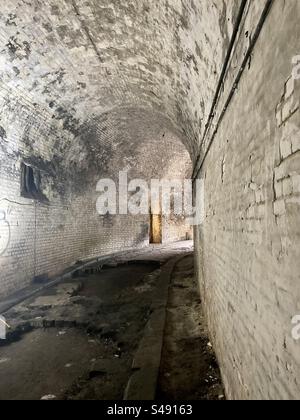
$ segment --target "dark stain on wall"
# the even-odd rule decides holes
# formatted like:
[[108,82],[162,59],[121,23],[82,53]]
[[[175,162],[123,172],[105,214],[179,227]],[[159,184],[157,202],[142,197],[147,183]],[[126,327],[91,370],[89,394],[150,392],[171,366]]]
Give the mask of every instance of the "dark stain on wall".
[[13,68],[12,68],[16,75],[17,77],[20,73],[20,70],[17,68],[19,67],[13,66]]
[[6,140],[7,138],[7,134],[5,129],[1,126],[0,127],[0,139],[2,140]]
[[137,236],[136,243],[137,245],[146,240],[149,239],[149,231],[150,227],[148,223],[142,223],[141,226],[141,231],[139,235]]
[[[63,120],[63,129],[70,132],[72,134],[76,137],[79,136],[80,132],[80,121],[73,116],[71,112],[67,111],[66,109],[62,107],[58,107],[55,112],[54,117],[55,119],[59,120]],[[73,112],[75,111],[74,109]]]
[[11,12],[8,16],[8,17],[5,23],[7,27],[8,26],[17,26],[16,22],[15,21],[16,17],[17,18],[16,14],[12,13]]
[[5,45],[9,54],[11,62],[17,59],[21,60],[26,59],[28,60],[30,56],[31,52],[31,48],[30,44],[26,41],[21,42],[15,36],[11,36],[13,37],[10,37],[7,44]]

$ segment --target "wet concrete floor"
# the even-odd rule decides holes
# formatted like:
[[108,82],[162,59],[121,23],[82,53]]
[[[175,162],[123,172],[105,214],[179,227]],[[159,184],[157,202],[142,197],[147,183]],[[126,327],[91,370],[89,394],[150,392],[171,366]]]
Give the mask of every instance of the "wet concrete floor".
[[[127,384],[133,373],[132,364],[152,313],[152,303],[159,291],[162,274],[161,261],[142,260],[105,268],[98,272],[97,266],[91,268],[88,273],[79,271],[76,277],[45,290],[16,306],[5,315],[12,328],[6,341],[0,341],[0,400],[38,400],[42,399],[73,400],[122,400]],[[193,255],[184,258],[175,266],[170,283],[162,356],[157,392],[157,400],[169,400],[224,399],[224,393],[216,360],[208,338],[198,288],[194,276]]]
[[131,367],[134,354],[150,314],[151,298],[154,289],[159,286],[156,281],[159,271],[156,264],[151,263],[145,264],[134,264],[115,268],[105,269],[99,273],[64,284],[65,288],[60,287],[49,289],[40,296],[32,298],[10,311],[7,318],[9,323],[18,330],[23,325],[24,333],[15,334],[10,342],[0,347],[0,400],[39,399],[122,399],[124,391],[131,373]]

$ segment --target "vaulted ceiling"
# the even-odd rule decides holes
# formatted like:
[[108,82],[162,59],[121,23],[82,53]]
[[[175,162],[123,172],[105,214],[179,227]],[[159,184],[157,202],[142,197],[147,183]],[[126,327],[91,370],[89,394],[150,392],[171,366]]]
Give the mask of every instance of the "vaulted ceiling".
[[[0,13],[0,81],[2,89],[31,104],[32,111],[40,114],[55,128],[77,140],[63,150],[68,162],[72,164],[72,157],[81,167],[85,158],[102,160],[102,168],[119,165],[120,170],[127,164],[132,168],[147,166],[151,176],[161,168],[177,168],[182,163],[181,172],[185,172],[189,161],[185,148],[193,159],[196,154],[197,144],[207,116],[232,29],[233,16],[239,0],[58,0],[6,0],[2,5]],[[164,163],[177,157],[177,165]],[[80,161],[80,147],[83,154]],[[152,152],[156,157],[149,158]]]

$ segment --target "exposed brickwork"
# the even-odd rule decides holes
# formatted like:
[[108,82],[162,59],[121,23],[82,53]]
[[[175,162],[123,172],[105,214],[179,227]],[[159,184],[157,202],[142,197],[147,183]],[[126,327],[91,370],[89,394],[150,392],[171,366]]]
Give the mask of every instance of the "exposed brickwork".
[[[292,68],[292,57],[298,54],[300,2],[296,0],[286,1],[275,1],[245,73],[224,118],[204,166],[202,173],[206,180],[206,222],[197,234],[199,280],[214,343],[221,366],[228,397],[247,399],[298,399],[300,394],[300,343],[292,340],[291,318],[299,312],[300,292],[299,274],[300,270],[300,211],[300,190],[299,115],[300,81],[291,80]],[[228,76],[216,115],[220,114],[241,61],[240,51],[245,51],[243,36],[237,45]],[[257,2],[248,12],[245,25],[252,37],[264,2]]]

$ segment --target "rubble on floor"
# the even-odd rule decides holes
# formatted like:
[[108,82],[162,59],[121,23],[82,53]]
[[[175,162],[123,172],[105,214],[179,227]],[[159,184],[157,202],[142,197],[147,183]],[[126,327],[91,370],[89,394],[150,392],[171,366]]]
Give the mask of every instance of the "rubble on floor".
[[183,400],[217,400],[224,399],[224,391],[220,373],[213,349],[208,337],[208,333],[202,307],[198,286],[194,274],[194,256],[187,256],[176,265],[172,277],[167,308],[167,314],[158,391],[157,398],[170,401]]

